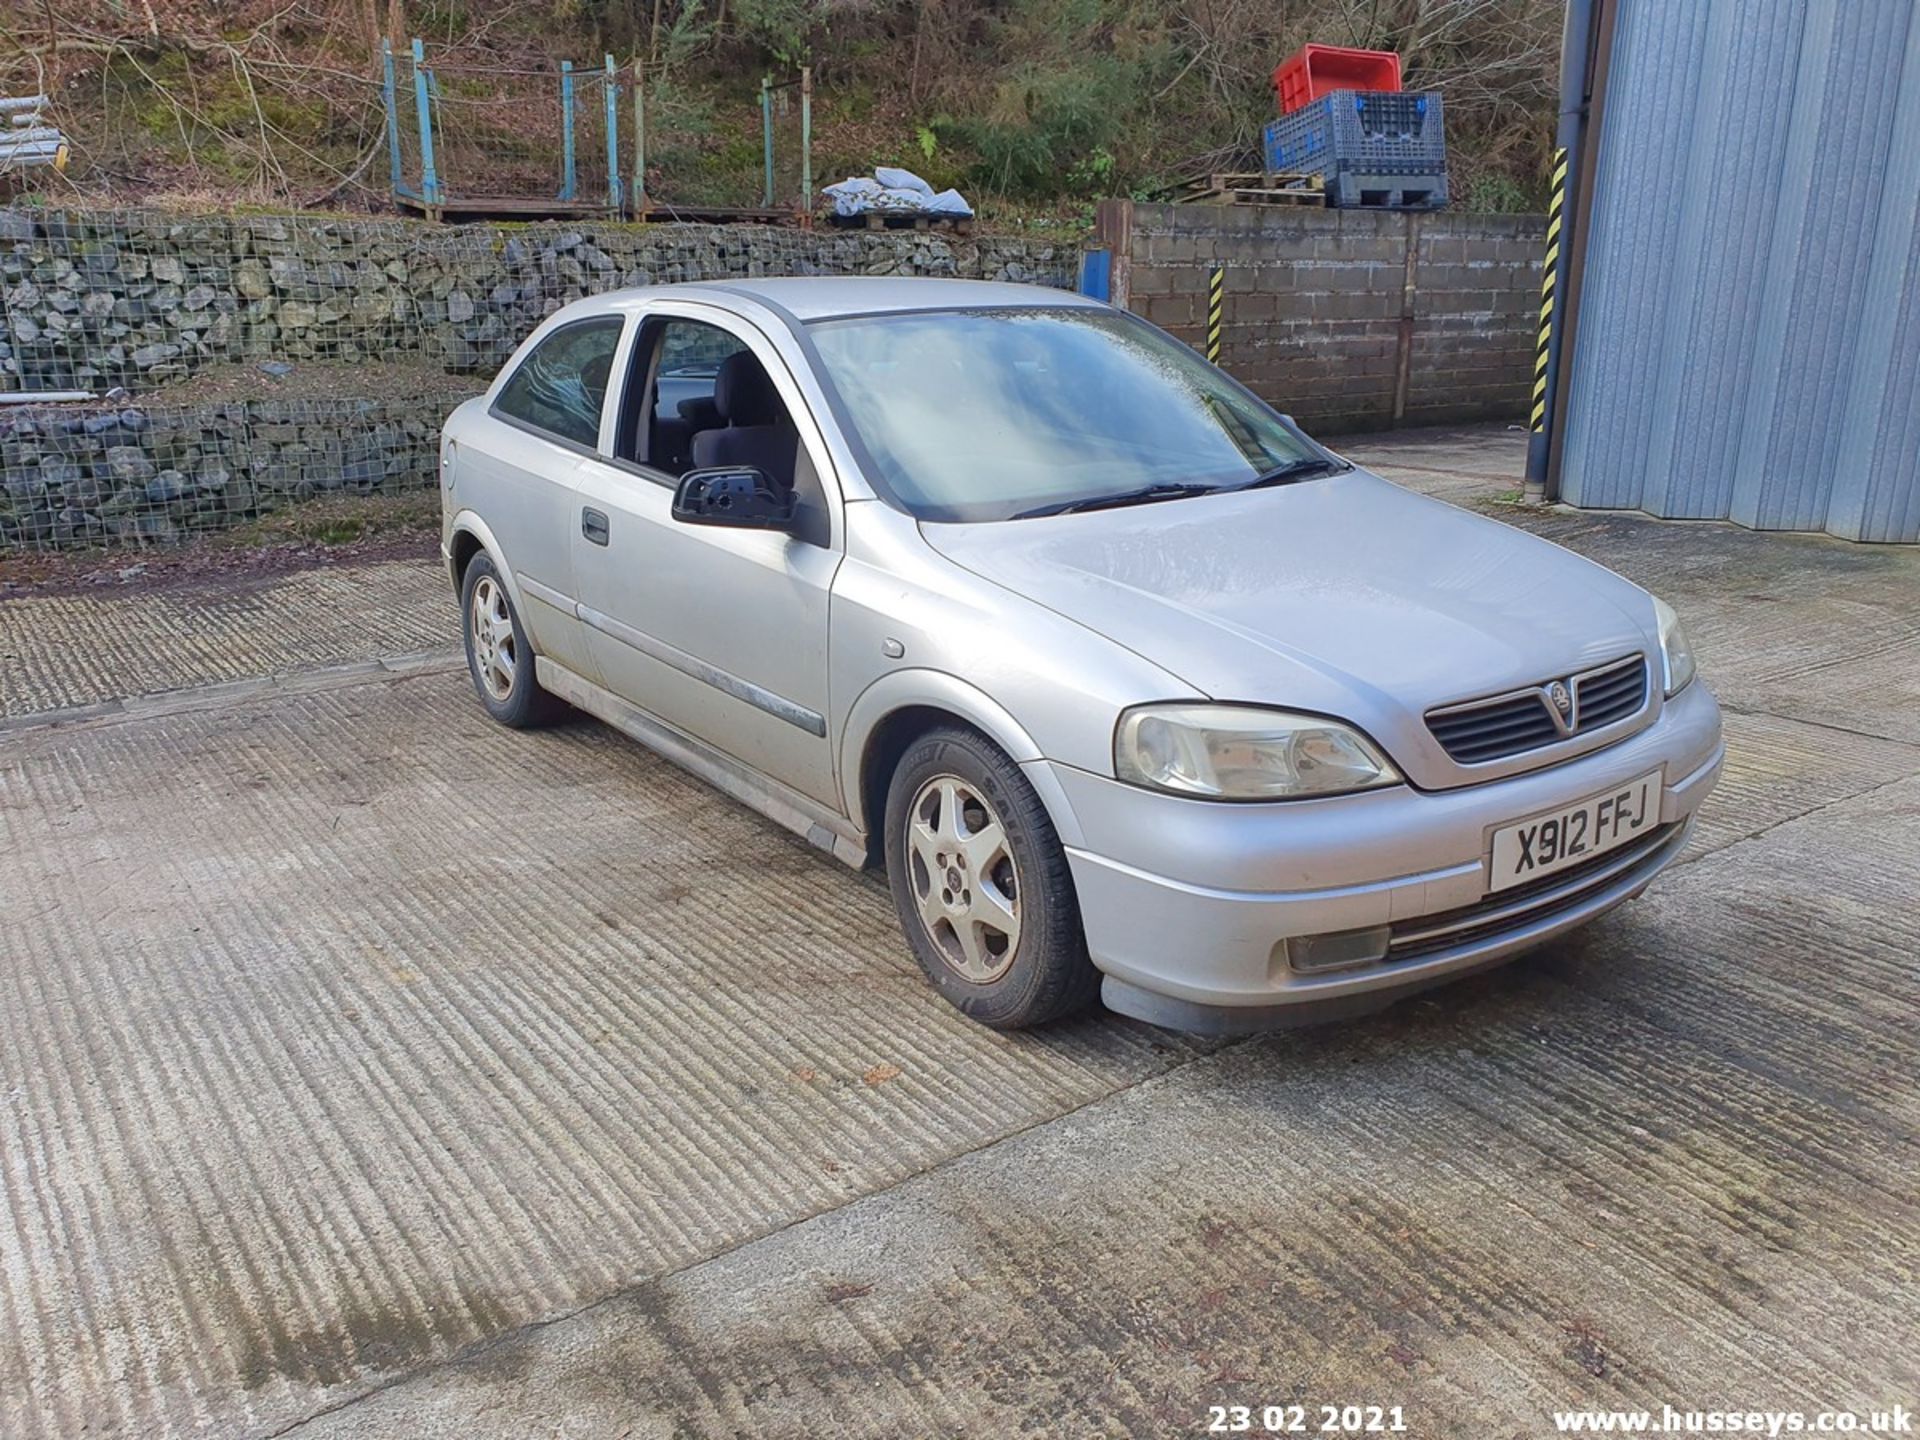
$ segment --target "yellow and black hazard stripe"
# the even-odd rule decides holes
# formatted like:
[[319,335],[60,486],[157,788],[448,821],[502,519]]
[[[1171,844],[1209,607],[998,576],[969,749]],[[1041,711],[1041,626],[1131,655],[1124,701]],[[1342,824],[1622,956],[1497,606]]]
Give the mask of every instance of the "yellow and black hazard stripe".
[[1549,207],[1545,259],[1537,341],[1530,429],[1534,433],[1540,433],[1545,427],[1547,405],[1548,361],[1556,310],[1556,279],[1559,257],[1568,160],[1566,148],[1557,148],[1554,154],[1551,198]]
[[1218,363],[1220,355],[1224,300],[1224,267],[1217,266],[1212,269],[1209,280],[1206,357],[1210,363]]

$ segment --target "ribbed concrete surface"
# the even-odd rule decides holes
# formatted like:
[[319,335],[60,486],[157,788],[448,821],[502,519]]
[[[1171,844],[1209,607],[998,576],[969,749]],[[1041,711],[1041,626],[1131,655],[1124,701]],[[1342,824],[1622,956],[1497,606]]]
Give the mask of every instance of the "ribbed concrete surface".
[[24,596],[0,600],[0,719],[236,680],[458,646],[457,608],[438,562],[407,560],[297,572],[289,575],[48,596]]
[[458,673],[203,711],[20,735],[0,747],[0,1068],[7,1074],[5,1283],[0,1286],[0,1435],[268,1429],[352,1388],[777,1228],[1158,1072],[1191,1048],[1149,1029],[1099,1020],[1030,1040],[994,1036],[948,1010],[910,966],[882,891],[595,725],[528,737],[488,726]]
[[1920,780],[1682,868],[1647,901],[1537,962],[1357,1026],[1266,1039],[1200,1062],[873,1198],[371,1399],[301,1433],[328,1437],[533,1432],[563,1413],[584,1433],[701,1436],[1200,1435],[1209,1404],[1400,1403],[1416,1436],[1550,1435],[1553,1409],[1683,1404],[1814,1410],[1910,1403],[1920,1385],[1916,1070],[1913,894],[1920,893]]
[[1697,854],[1765,833],[1775,825],[1868,792],[1915,771],[1920,762],[1920,747],[1763,714],[1731,713],[1724,717],[1728,756],[1712,802],[1700,817],[1690,853]]
[[1432,429],[1336,438],[1330,442],[1342,456],[1404,486],[1460,504],[1518,493],[1524,485],[1527,435],[1521,427],[1478,426],[1459,429]]
[[[1715,685],[1733,699],[1728,775],[1689,860],[1632,907],[1534,960],[1358,1024],[1218,1049],[1107,1018],[1019,1039],[979,1031],[938,1003],[908,961],[883,892],[591,723],[525,736],[485,725],[462,676],[439,660],[377,661],[450,641],[452,610],[433,571],[291,578],[211,614],[199,690],[149,697],[121,713],[0,729],[0,1435],[906,1435],[1203,1434],[1207,1403],[1399,1402],[1417,1435],[1537,1435],[1569,1404],[1913,1404],[1920,1297],[1919,749],[1900,698],[1920,683],[1900,637],[1920,598],[1913,557],[1627,517],[1515,517],[1670,594],[1694,623]],[[95,705],[155,684],[131,657],[170,631],[116,595],[124,667],[59,659],[51,641],[13,663],[47,705]],[[368,624],[302,651],[320,581],[391,588]],[[1504,453],[1464,437],[1403,451],[1409,474],[1497,472]]]

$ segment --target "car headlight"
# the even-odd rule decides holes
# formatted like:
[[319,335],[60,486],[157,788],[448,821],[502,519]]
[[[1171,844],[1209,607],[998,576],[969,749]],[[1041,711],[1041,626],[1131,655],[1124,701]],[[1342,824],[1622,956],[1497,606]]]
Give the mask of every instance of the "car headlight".
[[1123,712],[1115,733],[1115,772],[1122,781],[1196,798],[1253,800],[1332,795],[1398,783],[1402,777],[1368,739],[1346,724],[1320,717],[1231,705],[1169,704],[1137,707]]
[[1665,696],[1671,697],[1692,681],[1696,673],[1696,665],[1690,644],[1678,615],[1670,606],[1658,598],[1654,598],[1663,662]]

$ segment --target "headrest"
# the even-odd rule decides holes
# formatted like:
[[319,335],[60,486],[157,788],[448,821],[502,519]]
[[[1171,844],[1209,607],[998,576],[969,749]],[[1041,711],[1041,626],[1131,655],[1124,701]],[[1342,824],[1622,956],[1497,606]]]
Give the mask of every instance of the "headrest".
[[613,362],[613,354],[609,352],[590,361],[582,368],[581,383],[590,394],[603,399],[607,391]]
[[748,351],[739,351],[725,358],[718,367],[713,398],[720,415],[732,426],[755,426],[775,423],[780,413],[780,402],[771,381],[757,358]]

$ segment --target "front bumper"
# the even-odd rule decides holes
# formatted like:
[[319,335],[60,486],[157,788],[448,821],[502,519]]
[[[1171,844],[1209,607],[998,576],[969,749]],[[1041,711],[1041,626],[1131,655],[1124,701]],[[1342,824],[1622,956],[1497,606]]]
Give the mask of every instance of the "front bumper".
[[[1067,847],[1091,954],[1106,976],[1102,996],[1110,1008],[1173,1028],[1229,1034],[1366,1012],[1409,993],[1515,956],[1635,896],[1683,849],[1694,815],[1717,781],[1724,757],[1718,706],[1704,684],[1697,682],[1666,703],[1654,724],[1620,743],[1549,768],[1457,790],[1423,793],[1405,786],[1324,800],[1238,806],[1162,795],[1064,766],[1051,767],[1079,833],[1101,848]],[[1514,892],[1487,894],[1490,833],[1501,825],[1605,790],[1656,768],[1665,775],[1659,827],[1631,845]],[[1393,939],[1385,959],[1352,969],[1309,975],[1289,966],[1287,938],[1390,926]]]

